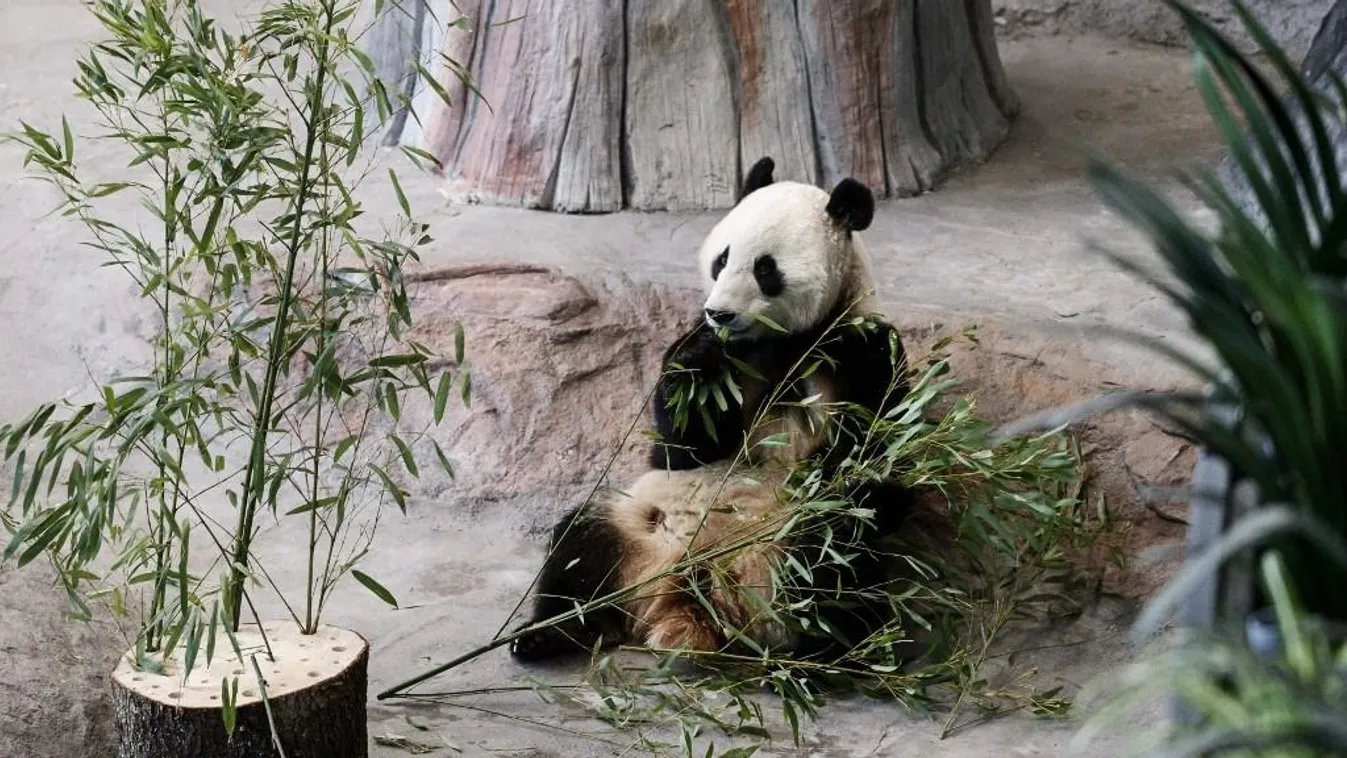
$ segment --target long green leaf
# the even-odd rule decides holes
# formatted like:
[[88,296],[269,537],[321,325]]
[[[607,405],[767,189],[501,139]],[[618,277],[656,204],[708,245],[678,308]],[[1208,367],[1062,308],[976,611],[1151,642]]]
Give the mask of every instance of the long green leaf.
[[354,578],[373,593],[381,600],[391,606],[397,608],[398,604],[395,598],[390,591],[377,581],[360,570],[352,569],[352,574]]
[[1134,623],[1131,635],[1133,642],[1141,642],[1157,631],[1168,612],[1217,571],[1230,558],[1244,549],[1261,544],[1276,536],[1287,533],[1297,533],[1311,541],[1343,571],[1347,571],[1347,542],[1312,516],[1286,506],[1269,505],[1240,519],[1199,555],[1190,559],[1180,572],[1149,603]]

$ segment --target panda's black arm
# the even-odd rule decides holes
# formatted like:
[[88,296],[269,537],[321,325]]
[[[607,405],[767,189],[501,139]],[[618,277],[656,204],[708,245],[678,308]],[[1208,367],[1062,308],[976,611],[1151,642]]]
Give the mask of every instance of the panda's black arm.
[[[863,408],[874,416],[882,415],[905,399],[910,387],[906,373],[906,355],[898,330],[886,322],[871,318],[862,325],[845,324],[838,327],[828,336],[822,348],[830,360],[830,371],[838,402]],[[824,476],[831,476],[842,462],[853,453],[854,447],[865,435],[867,421],[853,412],[839,415],[841,426],[837,431],[836,442],[822,458]]]
[[[690,469],[729,457],[742,445],[742,414],[737,401],[724,392],[727,408],[722,410],[716,402],[708,402],[702,407],[687,407],[686,422],[681,429],[676,427],[674,413],[669,402],[681,384],[687,382],[691,374],[703,381],[716,381],[730,365],[721,342],[700,319],[665,351],[652,403],[653,424],[658,437],[650,452],[650,462],[653,467],[670,470]],[[708,419],[714,434],[707,428]]]
[[833,380],[839,401],[860,406],[873,414],[880,415],[904,400],[909,390],[906,374],[906,357],[904,347],[897,329],[887,322],[872,318],[861,325],[846,324],[836,329],[823,349],[832,361]]

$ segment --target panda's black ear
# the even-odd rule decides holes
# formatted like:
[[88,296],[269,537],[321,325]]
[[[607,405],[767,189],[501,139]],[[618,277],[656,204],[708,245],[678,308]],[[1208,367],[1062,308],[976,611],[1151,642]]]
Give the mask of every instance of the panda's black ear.
[[772,158],[764,156],[753,165],[748,172],[737,202],[746,197],[753,192],[773,183],[774,162]]
[[875,203],[871,190],[860,182],[852,178],[846,178],[839,182],[832,191],[826,210],[830,217],[850,231],[860,231],[866,229],[873,220]]

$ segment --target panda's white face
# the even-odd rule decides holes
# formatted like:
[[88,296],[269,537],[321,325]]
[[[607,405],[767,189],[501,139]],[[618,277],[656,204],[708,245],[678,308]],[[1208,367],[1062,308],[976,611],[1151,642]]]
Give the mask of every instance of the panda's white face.
[[849,231],[828,215],[829,193],[811,185],[792,182],[776,182],[747,194],[711,231],[700,250],[700,268],[708,294],[704,304],[706,323],[714,329],[726,329],[732,338],[746,338],[772,331],[760,318],[766,317],[791,333],[801,333],[819,324],[838,301],[845,282],[855,269],[854,250]]

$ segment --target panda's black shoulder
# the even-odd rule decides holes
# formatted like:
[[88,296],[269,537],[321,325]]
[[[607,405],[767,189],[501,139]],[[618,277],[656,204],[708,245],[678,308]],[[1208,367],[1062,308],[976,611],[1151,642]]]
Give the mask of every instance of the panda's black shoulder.
[[[907,358],[901,337],[896,327],[885,319],[873,314],[861,317],[846,315],[844,306],[839,306],[838,311],[808,333],[793,338],[816,346],[816,352],[823,360],[818,369],[830,376],[839,400],[865,408],[872,413],[879,414],[906,397],[909,387],[906,368]],[[796,346],[791,351],[810,349]]]

